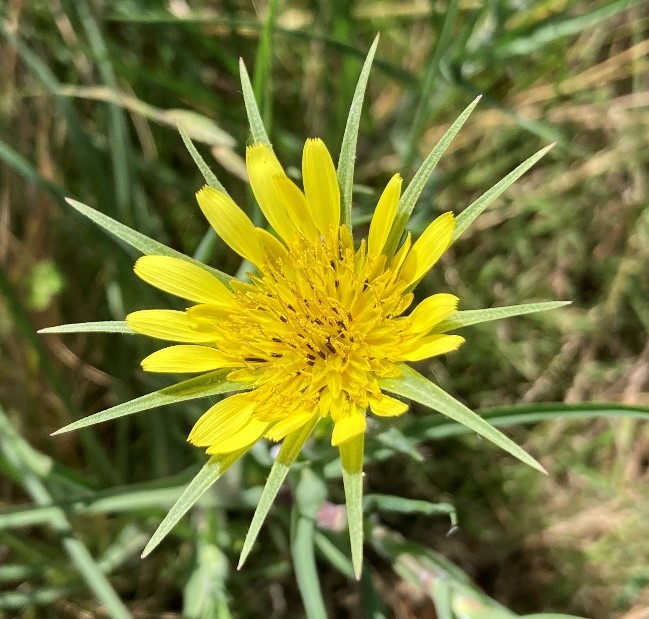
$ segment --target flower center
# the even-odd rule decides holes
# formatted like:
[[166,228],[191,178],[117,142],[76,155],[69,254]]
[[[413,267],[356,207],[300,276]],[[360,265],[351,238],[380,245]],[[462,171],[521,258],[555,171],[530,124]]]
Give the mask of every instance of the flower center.
[[402,320],[397,318],[412,302],[412,294],[405,294],[405,285],[385,264],[385,257],[368,257],[364,243],[355,251],[348,228],[342,227],[332,232],[329,240],[309,241],[302,239],[292,245],[287,253],[269,261],[261,274],[252,276],[250,283],[235,282],[234,287],[235,303],[239,311],[225,315],[218,326],[224,338],[218,342],[220,350],[239,359],[246,369],[234,371],[230,378],[252,381],[257,392],[255,413],[258,418],[269,421],[281,420],[289,415],[319,409],[322,415],[331,414],[334,420],[356,407],[367,408],[369,398],[379,395],[377,377],[399,374],[390,360],[398,343]]

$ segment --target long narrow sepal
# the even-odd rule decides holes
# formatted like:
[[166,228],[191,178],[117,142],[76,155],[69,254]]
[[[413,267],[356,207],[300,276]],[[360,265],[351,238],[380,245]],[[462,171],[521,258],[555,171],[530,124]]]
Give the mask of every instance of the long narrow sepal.
[[200,498],[249,448],[245,448],[225,455],[212,457],[201,469],[188,485],[162,521],[145,547],[141,555],[143,559],[152,552],[178,522]]
[[82,203],[70,198],[66,198],[67,203],[80,213],[131,247],[146,255],[158,255],[175,257],[189,262],[208,270],[226,285],[231,281],[232,277],[218,270],[203,264],[188,256],[170,248],[165,245],[142,234],[98,211]]
[[388,255],[392,255],[396,248],[406,227],[407,223],[416,204],[434,169],[451,142],[465,123],[474,109],[482,98],[477,96],[465,109],[449,128],[425,159],[404,191],[400,201],[396,217],[384,251]]
[[341,222],[346,225],[351,226],[351,214],[354,172],[357,142],[363,103],[369,75],[379,40],[379,34],[377,34],[364,62],[357,84],[349,112],[341,146],[337,170],[337,175],[341,193]]
[[258,105],[254,95],[253,88],[246,68],[242,58],[240,61],[240,76],[245,107],[254,144],[264,144],[272,149],[271,143],[266,131]]
[[182,125],[178,124],[178,129],[184,144],[197,167],[198,167],[206,182],[210,186],[228,195],[228,193],[202,157],[194,145],[189,135]]
[[493,321],[511,317],[518,316],[550,310],[559,308],[570,304],[570,301],[554,301],[552,302],[542,302],[499,307],[483,309],[458,311],[445,320],[434,327],[434,333],[442,333],[471,325]]
[[446,392],[410,367],[404,364],[400,366],[403,375],[398,378],[384,379],[379,382],[380,387],[391,393],[416,401],[437,411],[457,422],[469,428],[526,464],[546,474],[542,465],[510,439],[481,417],[469,409]]
[[61,434],[154,408],[189,400],[243,390],[250,388],[248,384],[227,381],[226,378],[230,370],[226,369],[212,372],[181,382],[123,403],[78,420],[52,433],[52,435]]
[[73,323],[55,326],[47,327],[38,330],[38,334],[58,334],[81,333],[107,333],[136,334],[125,321],[102,321],[96,322]]
[[363,530],[363,469],[364,435],[363,433],[339,445],[345,495],[353,569],[356,579],[360,580],[362,570],[364,537]]
[[319,419],[319,415],[314,415],[314,417],[302,427],[286,436],[276,460],[271,469],[255,512],[245,538],[237,569],[241,569],[251,550],[277,494],[287,475],[291,465],[298,455],[301,449],[313,430]]
[[556,145],[554,143],[545,147],[530,157],[518,166],[504,178],[482,195],[459,214],[456,219],[456,223],[453,235],[454,242],[488,206],[548,152]]

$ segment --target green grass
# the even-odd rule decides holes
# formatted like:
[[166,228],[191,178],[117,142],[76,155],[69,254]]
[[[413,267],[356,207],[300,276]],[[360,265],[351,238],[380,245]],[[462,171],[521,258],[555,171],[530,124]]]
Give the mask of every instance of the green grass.
[[[317,616],[386,616],[426,616],[435,605],[438,617],[494,617],[556,612],[608,619],[648,605],[646,534],[647,407],[649,224],[647,124],[649,25],[642,2],[611,0],[545,0],[511,3],[335,3],[221,3],[194,2],[189,15],[173,14],[146,0],[103,5],[65,2],[8,4],[0,9],[0,564],[0,617],[63,617],[101,614],[198,617]],[[440,211],[463,211],[501,178],[551,141],[558,145],[478,218],[418,290],[423,295],[441,289],[459,295],[462,311],[558,298],[574,301],[568,308],[466,328],[467,343],[457,353],[417,369],[520,442],[550,473],[542,477],[453,424],[416,408],[389,432],[377,424],[367,438],[366,495],[366,550],[364,580],[354,584],[346,534],[338,527],[343,481],[326,436],[315,441],[292,470],[242,571],[234,569],[272,460],[267,446],[259,446],[231,468],[146,560],[139,559],[144,545],[205,459],[184,440],[205,404],[194,399],[120,418],[79,432],[50,437],[60,427],[170,384],[139,371],[139,362],[155,345],[135,336],[112,333],[36,334],[44,326],[91,321],[120,321],[132,309],[171,306],[169,299],[138,282],[131,270],[137,253],[78,214],[63,198],[77,199],[151,239],[232,275],[240,268],[235,256],[209,232],[193,196],[202,183],[219,183],[255,217],[254,206],[240,175],[249,131],[239,78],[239,57],[246,63],[266,129],[283,163],[297,171],[304,138],[321,135],[337,159],[361,64],[378,31],[381,37],[360,118],[352,216],[361,230],[385,181],[398,170],[408,182],[417,166],[477,94],[483,97],[423,187],[409,227],[417,233]],[[446,536],[454,512],[460,529]],[[202,158],[217,180],[194,163]]]

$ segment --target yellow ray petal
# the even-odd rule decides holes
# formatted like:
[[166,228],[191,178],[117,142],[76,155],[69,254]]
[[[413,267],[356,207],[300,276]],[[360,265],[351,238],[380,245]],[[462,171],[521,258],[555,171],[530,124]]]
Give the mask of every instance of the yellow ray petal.
[[332,446],[337,446],[350,440],[359,435],[364,433],[367,425],[365,413],[363,412],[355,411],[350,414],[342,417],[335,422],[331,440]]
[[285,419],[274,424],[265,434],[266,438],[275,441],[280,441],[287,435],[305,425],[314,418],[314,413],[310,412],[294,414]]
[[178,258],[167,256],[147,255],[139,258],[136,262],[134,268],[136,275],[149,284],[173,295],[199,303],[219,302],[221,299],[229,297],[230,293],[226,286],[213,275],[201,267]]
[[420,339],[412,350],[401,357],[405,361],[418,361],[457,350],[464,341],[464,337],[453,335],[433,335]]
[[408,404],[384,394],[381,394],[381,396],[376,398],[370,399],[370,408],[375,415],[385,417],[392,417],[401,415],[409,409]]
[[408,274],[409,284],[417,283],[432,267],[439,259],[451,244],[455,221],[452,213],[448,212],[436,218],[424,231],[414,244],[403,265],[403,273]]
[[217,333],[209,329],[197,329],[185,312],[170,310],[141,310],[129,314],[126,318],[127,325],[138,333],[159,339],[187,343],[206,343],[214,341]]
[[270,424],[267,422],[262,422],[252,417],[243,427],[230,437],[214,443],[206,450],[208,455],[215,455],[224,454],[239,450],[255,443],[264,433]]
[[401,193],[402,179],[399,174],[395,174],[390,180],[384,190],[378,202],[370,224],[368,240],[368,254],[375,256],[380,255],[387,239],[392,226],[399,202]]
[[287,253],[285,246],[275,237],[272,234],[265,230],[260,228],[256,228],[256,232],[258,236],[259,242],[266,256],[274,259],[285,257]]
[[190,345],[176,345],[159,350],[146,357],[141,363],[143,369],[150,372],[169,373],[199,373],[224,368],[235,367],[242,364],[237,363],[214,348],[206,346]]
[[255,405],[248,394],[237,394],[220,401],[205,412],[198,420],[189,434],[188,441],[194,445],[206,447],[230,437],[237,433],[251,418]]
[[264,215],[275,231],[288,243],[296,237],[296,228],[287,211],[283,197],[278,191],[273,179],[275,177],[285,177],[284,170],[271,149],[266,144],[257,144],[246,148],[246,164],[252,191]]
[[418,304],[407,319],[409,324],[408,331],[415,334],[423,334],[428,332],[437,324],[448,317],[456,311],[459,300],[455,295],[442,293],[428,297]]
[[206,185],[196,194],[199,205],[211,225],[220,237],[237,253],[259,267],[264,263],[264,253],[255,227],[252,222],[230,197]]
[[309,208],[319,230],[324,237],[328,239],[330,227],[338,228],[340,220],[340,193],[335,168],[331,156],[321,139],[308,139],[305,144],[303,152],[302,168],[305,193]]
[[319,234],[318,230],[304,195],[297,185],[287,176],[278,176],[273,177],[273,182],[293,223],[303,236],[310,240],[315,240]]

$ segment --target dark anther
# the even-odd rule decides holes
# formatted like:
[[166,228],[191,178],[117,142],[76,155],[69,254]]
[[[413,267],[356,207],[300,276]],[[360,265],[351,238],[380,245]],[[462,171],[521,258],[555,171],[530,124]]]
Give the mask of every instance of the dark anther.
[[280,315],[280,320],[285,323],[288,321],[286,317],[282,315]]
[[243,359],[245,360],[244,361],[251,363],[263,363],[267,362],[267,360],[262,358],[251,357],[247,357]]
[[313,355],[309,353],[306,354],[307,358],[312,361],[315,361],[316,357]]

